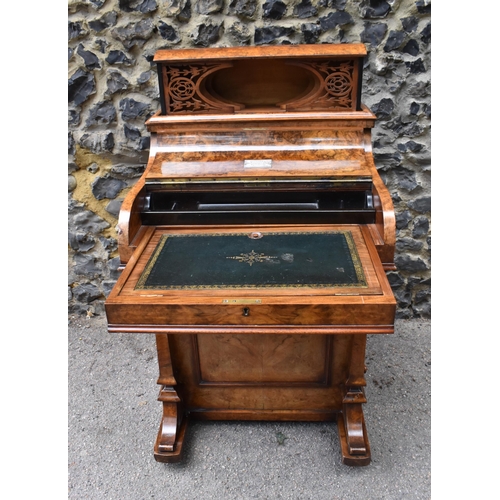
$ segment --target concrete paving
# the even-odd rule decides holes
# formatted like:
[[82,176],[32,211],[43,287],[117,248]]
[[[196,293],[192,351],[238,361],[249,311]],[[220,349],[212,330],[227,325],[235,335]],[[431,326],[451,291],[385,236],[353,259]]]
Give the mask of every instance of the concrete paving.
[[372,463],[366,467],[342,466],[336,423],[224,422],[197,422],[189,424],[184,461],[178,464],[163,464],[155,461],[152,452],[161,414],[156,381],[158,375],[154,335],[108,334],[104,316],[70,318],[68,350],[69,385],[68,392],[68,499],[105,500],[131,500],[154,499],[196,500],[298,499],[302,500],[343,499],[356,500],[431,499],[431,384],[430,321],[397,321],[395,335],[369,335],[367,351],[367,403],[364,407],[372,453]]

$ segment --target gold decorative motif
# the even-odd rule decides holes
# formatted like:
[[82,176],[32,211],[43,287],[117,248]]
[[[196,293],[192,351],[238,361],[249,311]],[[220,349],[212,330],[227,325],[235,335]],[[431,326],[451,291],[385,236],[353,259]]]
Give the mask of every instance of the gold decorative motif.
[[255,263],[268,262],[272,259],[276,259],[276,256],[266,256],[264,253],[258,254],[253,250],[249,253],[242,253],[238,256],[231,256],[225,257],[228,259],[237,260],[240,262],[249,264],[251,267]]

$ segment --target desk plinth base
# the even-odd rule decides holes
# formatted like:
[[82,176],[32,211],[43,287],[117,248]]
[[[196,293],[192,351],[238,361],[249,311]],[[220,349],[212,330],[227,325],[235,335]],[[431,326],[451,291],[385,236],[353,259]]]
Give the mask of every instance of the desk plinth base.
[[[364,447],[363,449],[353,449],[352,442],[360,439],[360,434],[352,432],[349,435],[349,424],[353,425],[350,421],[347,425],[343,414],[340,412],[337,416],[337,425],[339,438],[341,449],[342,463],[349,466],[365,466],[370,464],[371,460],[371,452],[366,430],[366,425],[362,417],[362,433],[361,437]],[[183,449],[189,417],[184,415],[175,432],[175,439],[172,446],[172,451],[159,451],[161,447],[161,441],[164,434],[164,423],[162,421],[154,447],[154,457],[157,462],[166,463],[176,463],[182,461],[183,457]],[[296,420],[293,417],[289,420]]]
[[154,447],[154,457],[157,462],[170,463],[176,463],[182,461],[183,455],[183,447],[188,421],[187,417],[184,417],[178,427],[178,433],[176,429],[175,439],[172,447],[172,451],[161,451],[162,436],[164,435],[164,422],[162,421]]
[[[177,462],[181,460],[188,419],[256,421],[337,421],[343,463],[352,466],[364,466],[370,464],[370,449],[362,407],[366,400],[364,389],[365,355],[366,335],[302,336],[257,336],[222,335],[200,339],[195,336],[156,334],[160,371],[159,383],[161,387],[158,399],[163,405],[162,420],[154,448],[154,459],[159,462]],[[256,376],[254,368],[259,356],[269,359],[266,354],[272,348],[275,363],[280,355],[284,363],[275,368],[269,368],[266,373],[268,381],[244,381]],[[225,364],[224,380],[218,380],[224,360],[233,360],[240,350],[252,362],[245,364],[241,357],[231,373]],[[314,378],[310,378],[311,359],[323,361]],[[301,376],[303,380],[276,380],[285,373],[287,378]],[[217,358],[213,348],[217,344],[224,355]],[[271,364],[261,362],[259,371],[261,377],[263,367]],[[318,359],[313,354],[312,349],[319,349]],[[309,357],[304,359],[304,351],[309,352]],[[299,355],[302,355],[302,368]]]

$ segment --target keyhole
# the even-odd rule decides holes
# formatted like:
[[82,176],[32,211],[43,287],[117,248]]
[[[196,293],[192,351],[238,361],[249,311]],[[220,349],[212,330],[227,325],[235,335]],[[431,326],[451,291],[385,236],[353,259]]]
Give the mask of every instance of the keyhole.
[[245,317],[249,316],[250,312],[250,309],[246,307],[244,308],[243,309],[243,316],[247,316]]

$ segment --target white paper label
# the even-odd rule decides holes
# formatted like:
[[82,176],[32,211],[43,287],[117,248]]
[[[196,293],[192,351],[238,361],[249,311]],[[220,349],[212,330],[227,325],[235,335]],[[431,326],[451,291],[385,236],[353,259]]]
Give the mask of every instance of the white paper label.
[[270,159],[264,159],[260,160],[244,160],[244,168],[266,168],[268,169],[272,167],[272,160]]

